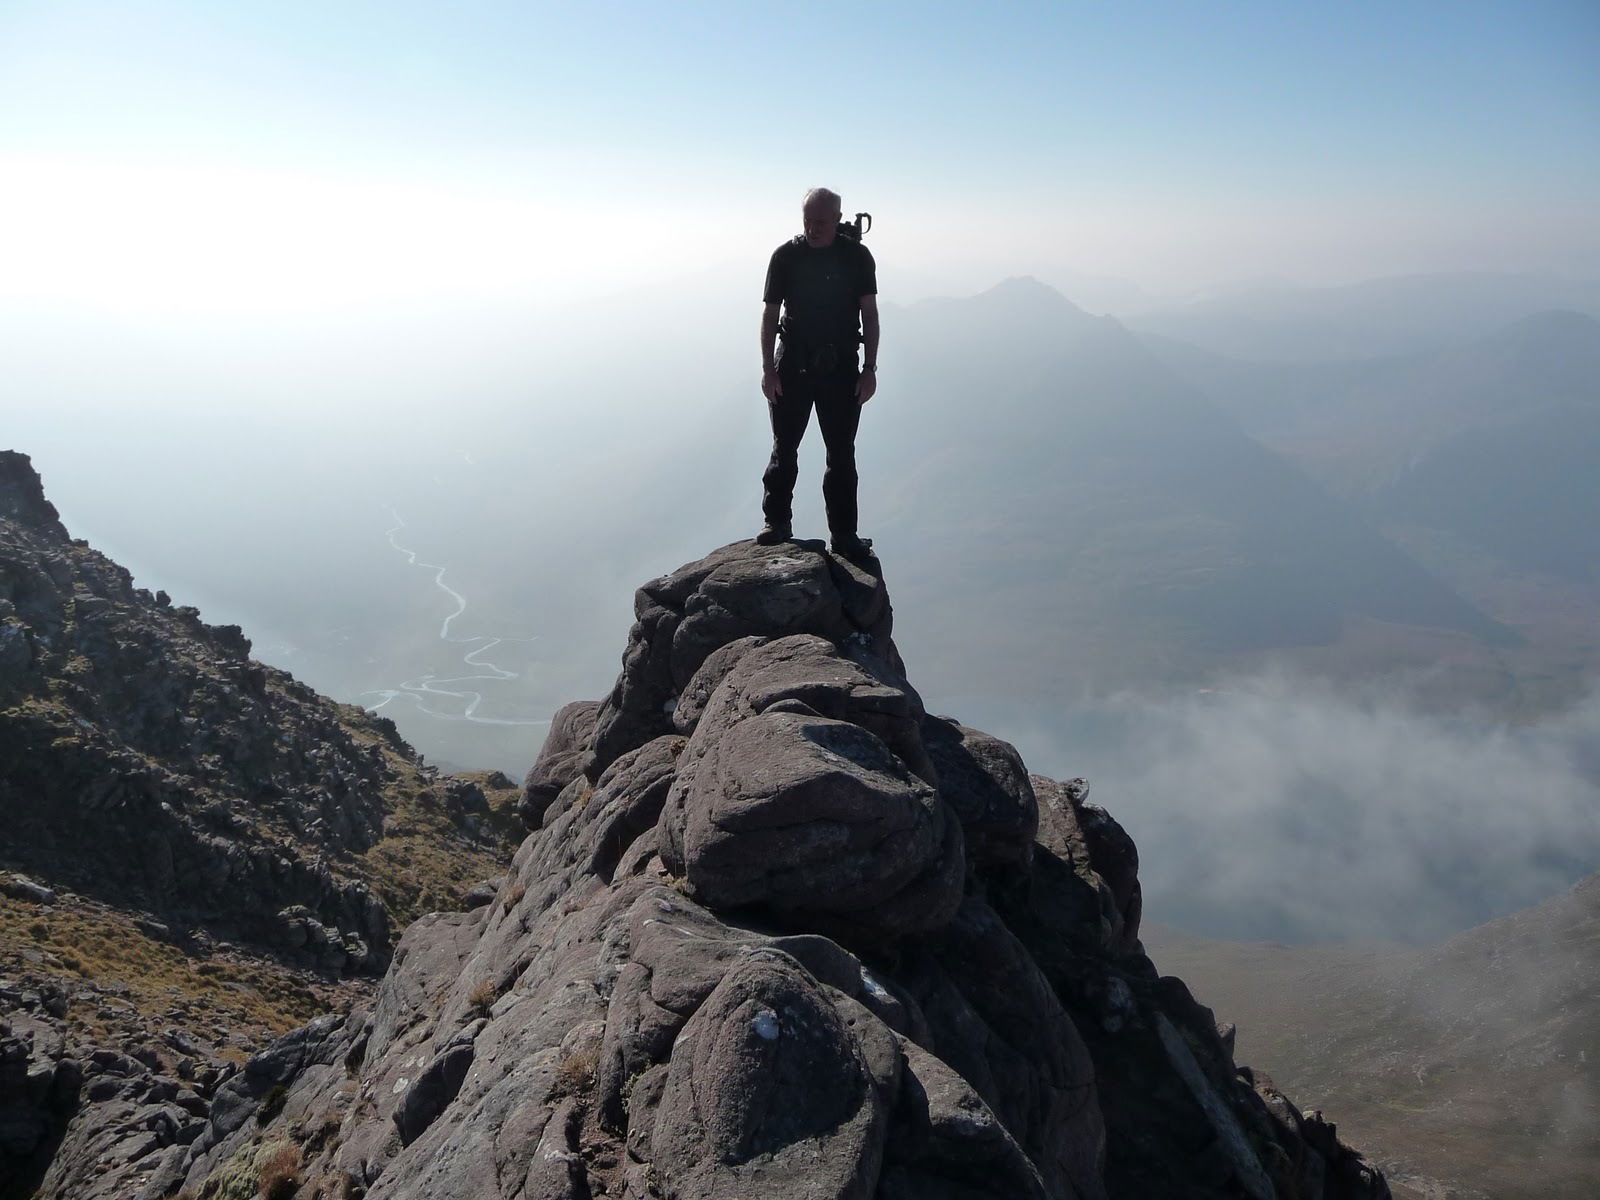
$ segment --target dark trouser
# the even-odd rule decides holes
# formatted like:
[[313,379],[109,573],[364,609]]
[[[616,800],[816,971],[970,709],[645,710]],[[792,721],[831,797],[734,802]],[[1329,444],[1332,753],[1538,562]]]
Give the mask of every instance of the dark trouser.
[[857,533],[857,475],[853,448],[861,410],[855,395],[857,371],[847,368],[821,376],[810,372],[781,375],[782,395],[767,403],[773,431],[773,450],[763,478],[763,514],[768,525],[788,526],[792,519],[792,498],[798,471],[797,452],[814,406],[827,454],[822,486],[830,533],[836,538],[850,537]]

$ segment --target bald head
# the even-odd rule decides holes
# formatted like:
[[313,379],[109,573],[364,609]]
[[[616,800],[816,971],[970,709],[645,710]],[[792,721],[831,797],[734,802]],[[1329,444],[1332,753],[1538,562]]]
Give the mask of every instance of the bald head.
[[842,212],[842,201],[838,194],[826,188],[814,188],[806,193],[803,202],[803,220],[806,240],[809,245],[819,249],[830,245],[834,239]]
[[820,205],[831,210],[834,214],[838,215],[842,213],[842,202],[841,197],[830,189],[818,187],[810,189],[805,195],[803,202],[803,207],[808,209],[815,205]]

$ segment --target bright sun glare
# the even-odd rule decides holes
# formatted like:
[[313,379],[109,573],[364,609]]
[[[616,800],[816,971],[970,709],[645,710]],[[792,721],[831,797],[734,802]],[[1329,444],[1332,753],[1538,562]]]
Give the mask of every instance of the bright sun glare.
[[521,191],[434,183],[423,179],[320,175],[209,165],[39,160],[9,163],[1,173],[15,182],[0,193],[0,302],[87,310],[125,318],[289,318],[514,301],[550,302],[611,286],[646,255],[657,272],[683,266],[660,247],[668,222],[615,221],[602,209],[555,205]]

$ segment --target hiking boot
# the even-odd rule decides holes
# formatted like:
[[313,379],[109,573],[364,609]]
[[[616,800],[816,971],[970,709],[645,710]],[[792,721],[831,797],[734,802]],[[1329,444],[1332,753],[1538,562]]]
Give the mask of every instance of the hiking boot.
[[871,540],[852,535],[837,536],[832,539],[830,547],[833,553],[854,563],[861,564],[869,563],[875,559],[871,546]]
[[768,522],[756,536],[754,540],[758,545],[767,546],[777,545],[792,540],[792,526],[786,523],[780,524]]

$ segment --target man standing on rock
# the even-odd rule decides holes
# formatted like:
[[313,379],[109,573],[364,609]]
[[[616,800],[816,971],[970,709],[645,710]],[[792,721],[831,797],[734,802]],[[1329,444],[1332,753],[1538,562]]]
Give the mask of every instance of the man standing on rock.
[[[857,532],[857,477],[854,445],[861,409],[875,393],[879,328],[875,261],[857,237],[839,235],[842,206],[839,195],[823,187],[808,191],[803,202],[804,233],[781,245],[771,256],[765,282],[761,327],[762,381],[773,432],[773,452],[763,477],[765,525],[755,540],[768,546],[792,539],[792,498],[798,470],[798,449],[814,407],[828,454],[822,485],[833,551],[855,561],[870,559],[872,551]],[[866,359],[858,365],[857,345],[864,345]]]

